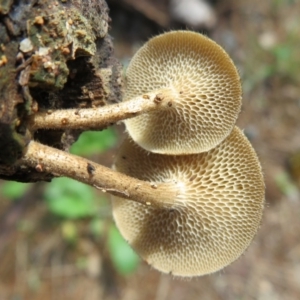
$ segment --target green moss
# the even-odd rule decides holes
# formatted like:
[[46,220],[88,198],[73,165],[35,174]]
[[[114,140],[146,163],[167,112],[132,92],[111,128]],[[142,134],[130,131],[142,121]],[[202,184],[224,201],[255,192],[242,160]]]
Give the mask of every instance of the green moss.
[[38,16],[43,18],[43,24],[36,24],[36,18],[27,20],[28,36],[32,43],[35,51],[33,58],[29,87],[39,87],[51,89],[62,89],[67,80],[69,73],[66,62],[78,56],[92,56],[96,53],[95,37],[91,27],[87,20],[75,9],[67,10],[61,10],[57,8],[49,14]]

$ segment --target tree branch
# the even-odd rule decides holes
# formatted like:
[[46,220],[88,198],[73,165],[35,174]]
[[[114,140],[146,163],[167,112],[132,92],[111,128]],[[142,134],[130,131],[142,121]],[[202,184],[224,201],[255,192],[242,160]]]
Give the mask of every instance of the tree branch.
[[54,148],[46,146],[32,140],[28,146],[24,155],[20,161],[21,164],[25,164],[32,167],[41,172],[47,172],[57,176],[65,176],[87,184],[101,190],[102,192],[106,192],[116,196],[135,201],[146,205],[160,207],[171,207],[179,191],[174,184],[168,183],[155,183],[147,182],[133,178],[121,173],[117,172],[98,164],[88,160]]

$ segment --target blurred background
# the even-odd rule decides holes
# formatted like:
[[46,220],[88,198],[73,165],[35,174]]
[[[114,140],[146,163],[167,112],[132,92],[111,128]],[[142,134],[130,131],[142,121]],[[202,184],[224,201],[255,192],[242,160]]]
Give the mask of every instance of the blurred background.
[[[50,183],[24,184],[0,181],[0,299],[19,300],[69,300],[115,300],[182,300],[204,299],[221,300],[226,299],[292,300],[300,299],[300,99],[300,60],[299,56],[300,42],[300,0],[239,0],[214,0],[209,2],[197,0],[108,0],[112,22],[110,33],[114,37],[115,55],[125,67],[136,50],[152,36],[173,29],[191,29],[206,34],[225,48],[238,67],[243,83],[243,108],[237,124],[244,130],[260,157],[266,181],[266,206],[261,227],[254,241],[242,257],[220,272],[195,279],[185,280],[162,275],[142,262],[138,258],[122,239],[113,224],[108,197],[94,189],[65,178],[55,179]],[[72,147],[71,152],[110,166],[123,130],[121,126],[100,132],[85,132]]]

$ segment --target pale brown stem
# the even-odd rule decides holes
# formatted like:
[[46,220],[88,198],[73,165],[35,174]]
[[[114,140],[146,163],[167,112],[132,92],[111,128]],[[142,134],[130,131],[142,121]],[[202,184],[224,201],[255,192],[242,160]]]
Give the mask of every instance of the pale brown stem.
[[85,130],[90,129],[100,129],[119,121],[137,116],[143,113],[145,113],[166,107],[173,106],[170,97],[166,97],[158,92],[152,92],[130,100],[119,103],[96,108],[80,109],[69,109],[43,112],[39,112],[33,115],[29,121],[29,126],[33,131],[41,128],[50,129],[62,129],[66,128],[71,129],[81,129]]
[[173,205],[178,192],[179,192],[175,185],[170,183],[154,183],[142,181],[112,170],[103,166],[88,160],[54,148],[46,146],[32,140],[28,146],[24,155],[20,161],[20,163],[36,168],[36,170],[48,172],[56,176],[65,176],[87,184],[110,194],[151,206],[160,207],[170,207]]

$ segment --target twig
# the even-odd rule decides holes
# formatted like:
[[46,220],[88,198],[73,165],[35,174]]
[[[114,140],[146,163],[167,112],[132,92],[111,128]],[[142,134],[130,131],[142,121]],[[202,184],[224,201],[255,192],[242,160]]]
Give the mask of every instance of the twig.
[[178,193],[178,189],[172,183],[155,183],[147,182],[133,178],[121,173],[117,172],[88,160],[54,148],[46,146],[32,140],[28,146],[26,151],[20,163],[36,168],[40,171],[45,171],[56,176],[65,176],[90,185],[110,194],[151,206],[166,207],[171,207]]
[[134,117],[138,115],[159,109],[163,107],[168,107],[172,106],[172,91],[167,90],[165,94],[154,92],[143,95],[130,100],[119,103],[97,108],[81,109],[69,109],[35,113],[29,121],[29,125],[32,130],[34,130],[41,128],[50,129],[62,129],[66,128],[71,129],[99,129],[125,119]]

